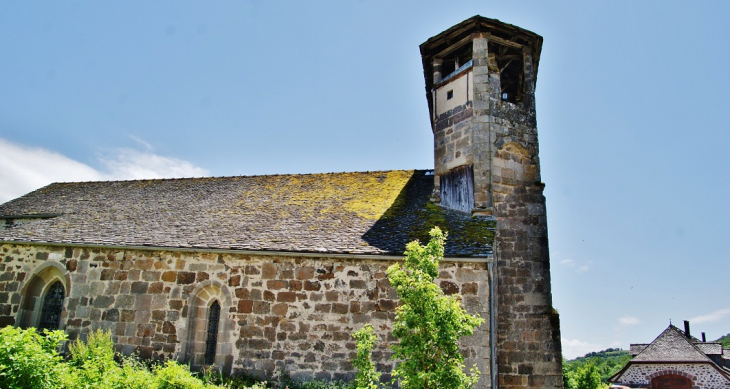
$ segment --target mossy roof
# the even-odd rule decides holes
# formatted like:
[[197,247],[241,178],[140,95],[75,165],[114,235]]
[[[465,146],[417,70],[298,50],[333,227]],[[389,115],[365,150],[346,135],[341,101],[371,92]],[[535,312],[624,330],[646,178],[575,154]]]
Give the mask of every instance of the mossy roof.
[[0,206],[0,219],[15,219],[8,229],[0,227],[0,241],[126,246],[151,246],[155,247],[390,255],[402,255],[407,242],[416,239],[425,241],[431,228],[437,225],[449,233],[446,249],[446,256],[457,257],[487,256],[491,254],[494,221],[443,208],[429,202],[434,177],[423,170],[294,175],[279,175],[65,183],[54,183]]

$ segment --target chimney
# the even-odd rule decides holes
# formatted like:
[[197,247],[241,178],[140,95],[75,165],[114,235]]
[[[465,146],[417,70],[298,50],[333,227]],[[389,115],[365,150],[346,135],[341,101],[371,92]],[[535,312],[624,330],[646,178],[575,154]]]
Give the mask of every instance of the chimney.
[[705,332],[703,332],[701,333],[702,337],[702,341],[703,343],[706,342],[706,337]]
[[690,330],[690,322],[687,320],[685,320],[684,323],[684,329],[685,335],[688,339],[689,338],[691,337]]

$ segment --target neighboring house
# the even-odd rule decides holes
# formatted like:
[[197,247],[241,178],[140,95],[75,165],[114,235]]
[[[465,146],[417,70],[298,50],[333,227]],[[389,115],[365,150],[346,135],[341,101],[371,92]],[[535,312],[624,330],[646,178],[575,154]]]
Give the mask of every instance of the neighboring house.
[[691,336],[688,322],[685,322],[685,332],[671,325],[649,344],[631,344],[632,360],[620,371],[609,380],[613,383],[634,388],[671,389],[705,389],[730,388],[730,367],[729,350],[723,350],[721,343],[707,342],[700,340]]
[[426,240],[430,229],[437,225],[449,233],[438,283],[447,294],[460,294],[466,310],[487,320],[473,335],[461,343],[468,367],[475,364],[482,373],[478,387],[562,388],[559,318],[552,306],[544,188],[540,176],[534,94],[542,37],[496,20],[475,16],[426,41],[421,48],[434,143],[435,170],[423,170],[69,183],[55,183],[0,206],[0,324],[63,329],[74,339],[96,328],[110,330],[119,350],[153,358],[174,358],[194,366],[213,365],[225,371],[269,378],[285,373],[295,379],[349,379],[354,373],[350,360],[356,349],[351,333],[370,322],[381,340],[373,355],[379,370],[388,372],[394,363],[390,358],[391,331],[398,299],[385,274],[387,267],[401,259],[406,243],[414,239]]

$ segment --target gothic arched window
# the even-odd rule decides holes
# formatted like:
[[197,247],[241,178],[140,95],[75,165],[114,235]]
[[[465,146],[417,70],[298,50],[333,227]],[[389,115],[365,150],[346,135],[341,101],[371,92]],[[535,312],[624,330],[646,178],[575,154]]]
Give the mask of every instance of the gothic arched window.
[[62,329],[64,323],[61,319],[65,297],[68,292],[70,285],[65,275],[66,269],[59,264],[51,261],[40,265],[21,289],[22,296],[16,322],[19,327],[24,328],[34,327],[38,329]]
[[233,357],[232,345],[229,339],[233,321],[229,318],[227,313],[231,311],[231,300],[230,293],[226,287],[217,281],[207,280],[198,285],[191,293],[188,303],[187,315],[188,325],[180,331],[180,337],[184,340],[181,348],[180,361],[189,365],[191,369],[196,370],[206,367],[214,367],[227,375],[231,372]]
[[218,337],[218,332],[221,308],[219,303],[216,299],[209,309],[208,322],[208,326],[206,338],[205,353],[205,365],[213,365],[215,362],[216,352]]
[[60,328],[61,314],[63,307],[63,303],[65,295],[64,287],[60,281],[55,281],[48,289],[43,299],[40,320],[38,327],[39,332],[44,329],[51,330],[56,330]]

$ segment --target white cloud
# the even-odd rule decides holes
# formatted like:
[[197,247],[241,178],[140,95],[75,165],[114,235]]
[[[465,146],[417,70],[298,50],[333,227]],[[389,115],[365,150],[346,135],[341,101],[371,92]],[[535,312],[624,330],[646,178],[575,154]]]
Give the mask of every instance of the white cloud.
[[152,145],[146,141],[136,136],[130,134],[129,137],[131,139],[142,146],[147,150],[149,151],[153,151],[154,149]]
[[705,315],[698,316],[690,319],[690,322],[697,323],[717,322],[722,319],[726,316],[730,315],[730,309],[721,309]]
[[632,316],[626,316],[618,319],[619,323],[624,326],[628,326],[640,324],[641,323],[640,319],[637,318]]
[[611,348],[616,348],[620,347],[620,342],[615,341],[610,344],[600,344],[585,342],[584,341],[561,338],[562,348],[562,354],[564,358],[568,360],[583,356],[591,352],[596,352]]
[[574,261],[571,259],[564,259],[560,261],[561,264],[566,266],[573,267],[575,266],[575,261]]
[[54,182],[87,181],[185,177],[210,175],[208,171],[184,160],[156,155],[148,147],[146,151],[138,151],[131,149],[117,149],[99,158],[108,171],[102,172],[87,165],[50,150],[16,144],[0,138],[0,204]]
[[589,270],[589,266],[587,264],[583,264],[579,266],[578,267],[578,263],[575,260],[571,259],[562,259],[559,264],[569,267],[574,268],[576,272],[585,272]]
[[562,351],[563,357],[569,360],[582,356],[590,352],[596,351],[600,351],[601,349],[599,345],[581,341],[579,340],[572,340],[564,338],[561,339],[562,345]]
[[170,178],[175,177],[198,177],[210,174],[207,170],[196,166],[190,162],[174,158],[157,155],[150,152],[142,152],[131,149],[117,149],[114,155],[99,158],[109,171],[108,176],[112,179]]

